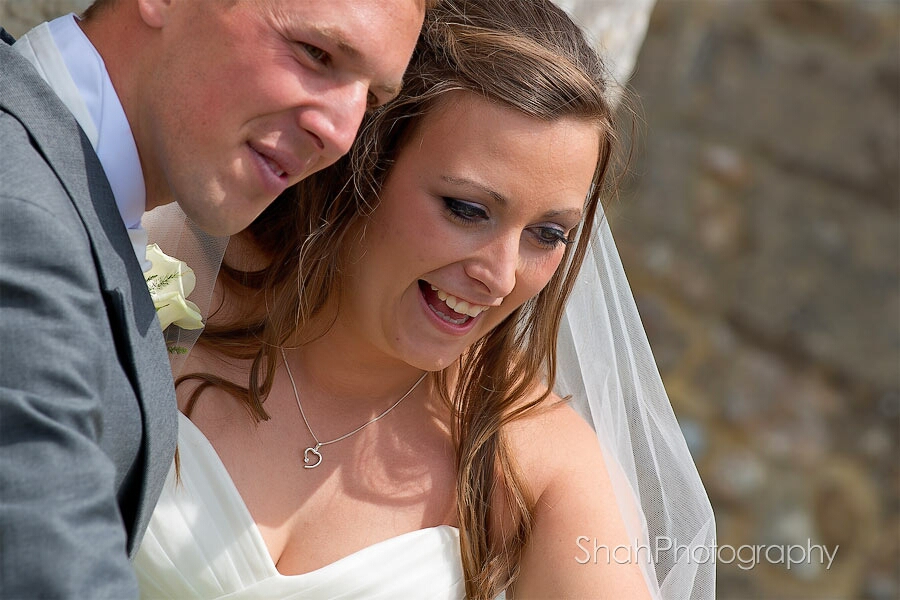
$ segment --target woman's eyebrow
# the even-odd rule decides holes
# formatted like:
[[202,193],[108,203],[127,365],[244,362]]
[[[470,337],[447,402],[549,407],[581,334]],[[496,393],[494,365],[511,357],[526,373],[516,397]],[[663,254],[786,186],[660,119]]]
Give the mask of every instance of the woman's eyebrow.
[[566,217],[571,218],[576,221],[580,221],[583,213],[580,209],[563,209],[561,210],[551,210],[544,213],[544,217],[547,218]]
[[[473,187],[488,195],[499,205],[504,206],[509,204],[509,200],[505,196],[498,192],[479,182],[466,178],[456,177],[442,174],[441,179],[449,184],[467,187]],[[577,221],[581,220],[583,214],[581,209],[552,209],[543,214],[543,218],[568,217]]]
[[501,205],[506,205],[510,203],[507,198],[498,192],[479,182],[470,179],[451,176],[447,175],[444,175],[440,178],[449,184],[454,185],[472,187],[476,188],[491,197],[496,202]]

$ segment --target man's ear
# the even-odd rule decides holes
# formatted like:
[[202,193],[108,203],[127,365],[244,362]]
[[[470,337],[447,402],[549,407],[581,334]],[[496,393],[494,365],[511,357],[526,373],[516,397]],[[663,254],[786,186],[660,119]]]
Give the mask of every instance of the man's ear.
[[172,0],[138,0],[138,9],[142,19],[147,25],[153,28],[161,28],[166,22],[169,10],[173,4]]

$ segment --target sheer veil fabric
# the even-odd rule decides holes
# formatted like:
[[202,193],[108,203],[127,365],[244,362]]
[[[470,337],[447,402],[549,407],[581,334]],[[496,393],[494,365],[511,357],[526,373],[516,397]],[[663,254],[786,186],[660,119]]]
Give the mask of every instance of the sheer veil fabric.
[[609,228],[603,216],[568,303],[558,339],[559,374],[555,392],[562,396],[571,396],[570,404],[593,426],[601,443],[632,548],[603,548],[603,540],[594,540],[589,531],[573,545],[576,560],[587,563],[597,561],[640,562],[654,597],[669,600],[715,598],[715,526],[712,508],[668,399]]
[[[595,552],[594,539],[583,540],[575,555],[580,560],[587,558],[581,548],[589,550],[591,560],[637,560],[642,564],[648,584],[656,597],[668,600],[715,599],[715,524],[713,510],[667,396],[605,215],[599,215],[600,221],[564,314],[557,345],[559,369],[555,392],[562,396],[571,396],[570,404],[592,425],[604,450],[607,466],[614,479],[617,499],[633,545],[629,553],[620,548],[617,558],[612,549]],[[612,102],[617,103],[632,72],[656,0],[556,0],[593,38],[610,71]]]
[[[218,272],[229,240],[228,236],[213,236],[206,233],[197,226],[186,216],[177,203],[173,202],[144,214],[141,223],[147,233],[149,241],[157,244],[164,253],[183,261],[194,271],[196,278],[196,286],[188,298],[197,305],[205,319],[210,314],[213,290]],[[184,349],[180,352],[170,352],[169,356],[173,374],[176,378],[180,373],[189,352],[202,333],[202,329],[188,331],[172,325],[165,330],[167,346]]]
[[[666,394],[606,218],[603,214],[566,308],[558,341],[558,379],[555,391],[562,396],[571,396],[571,405],[592,425],[604,450],[608,470],[614,481],[617,499],[633,545],[630,549],[610,548],[597,550],[590,531],[572,542],[573,561],[628,560],[640,562],[653,597],[668,600],[698,600],[715,598],[715,527],[713,511]],[[588,30],[610,65],[610,73],[615,81],[625,81],[632,69],[655,0],[564,0],[557,2]],[[209,312],[216,275],[229,239],[205,235],[174,203],[148,212],[142,221],[151,241],[159,244],[163,251],[184,261],[196,272],[197,284],[191,298],[206,316]],[[173,327],[167,334],[168,342],[189,349],[201,333]],[[179,375],[185,355],[171,354],[173,373]]]

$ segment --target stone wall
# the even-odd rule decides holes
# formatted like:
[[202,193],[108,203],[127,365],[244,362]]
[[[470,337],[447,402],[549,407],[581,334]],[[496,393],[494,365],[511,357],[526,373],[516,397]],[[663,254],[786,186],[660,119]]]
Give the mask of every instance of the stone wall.
[[[666,385],[716,509],[720,545],[840,544],[830,571],[815,563],[792,567],[764,562],[751,569],[720,562],[718,590],[720,599],[769,598],[896,599],[900,594],[900,181],[900,5],[895,0],[659,0],[633,80],[639,124],[635,155],[619,201],[610,209],[611,221]],[[90,0],[0,0],[0,23],[17,36],[42,19],[85,7]]]
[[610,218],[671,400],[688,437],[717,514],[719,544],[840,544],[830,571],[815,563],[792,568],[766,564],[747,570],[719,563],[720,598],[900,598],[900,450],[900,55],[900,4],[891,0],[755,0],[679,1],[659,0],[632,81],[641,122],[630,177]]
[[27,31],[36,24],[63,14],[74,12],[78,13],[91,4],[93,0],[0,0],[0,25],[10,32],[14,37],[18,37]]

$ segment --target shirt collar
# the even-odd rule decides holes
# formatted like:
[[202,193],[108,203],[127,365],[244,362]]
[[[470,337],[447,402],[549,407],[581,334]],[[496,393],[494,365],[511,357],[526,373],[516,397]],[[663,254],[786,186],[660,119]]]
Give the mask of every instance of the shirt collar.
[[69,14],[35,28],[16,43],[17,48],[36,65],[40,74],[60,96],[88,136],[107,177],[125,226],[129,229],[138,229],[146,204],[146,191],[138,153],[132,132],[123,108],[115,91],[102,58],[78,25],[74,14]]

